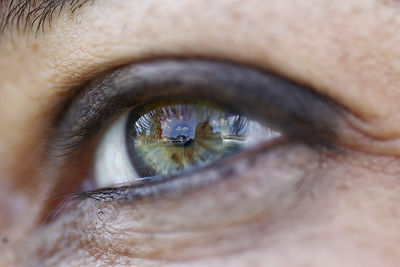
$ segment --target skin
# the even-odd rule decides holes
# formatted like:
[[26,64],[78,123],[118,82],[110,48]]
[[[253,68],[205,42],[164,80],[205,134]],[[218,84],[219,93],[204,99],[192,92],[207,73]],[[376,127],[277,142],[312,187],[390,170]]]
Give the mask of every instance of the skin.
[[[0,42],[0,213],[0,235],[3,239],[0,252],[0,266],[56,266],[107,266],[111,265],[168,266],[398,266],[400,259],[400,191],[398,174],[400,170],[400,123],[400,93],[398,89],[400,50],[400,37],[397,33],[400,25],[400,7],[397,2],[378,0],[301,1],[263,0],[171,1],[100,1],[77,10],[74,15],[64,12],[52,22],[52,27],[36,36],[9,29]],[[59,113],[79,86],[101,73],[126,64],[157,57],[189,57],[222,59],[258,66],[304,84],[344,106],[339,142],[345,153],[315,151],[303,145],[281,146],[268,153],[261,153],[251,169],[241,159],[233,179],[200,189],[137,202],[133,205],[120,205],[86,200],[50,224],[42,225],[40,221],[57,180],[44,173],[46,146]]]

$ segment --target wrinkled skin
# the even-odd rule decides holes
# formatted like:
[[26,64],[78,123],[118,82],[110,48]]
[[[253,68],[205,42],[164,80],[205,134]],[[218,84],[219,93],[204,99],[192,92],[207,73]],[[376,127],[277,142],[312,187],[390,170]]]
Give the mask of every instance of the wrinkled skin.
[[[5,266],[111,266],[367,266],[399,266],[400,262],[400,115],[399,79],[400,75],[400,6],[395,2],[379,0],[342,0],[338,1],[310,0],[187,1],[163,0],[135,1],[99,0],[92,5],[85,5],[73,15],[66,12],[53,20],[52,27],[36,36],[10,29],[13,33],[4,35],[0,43],[0,213],[0,232],[1,236],[0,265]],[[85,199],[51,223],[41,224],[41,218],[57,181],[42,172],[46,156],[46,144],[60,108],[80,85],[100,73],[126,64],[157,57],[196,57],[221,59],[258,66],[299,82],[328,97],[343,107],[338,139],[342,152],[317,151],[301,144],[280,146],[267,153],[260,153],[250,169],[244,159],[240,159],[232,179],[196,190],[121,205]]]

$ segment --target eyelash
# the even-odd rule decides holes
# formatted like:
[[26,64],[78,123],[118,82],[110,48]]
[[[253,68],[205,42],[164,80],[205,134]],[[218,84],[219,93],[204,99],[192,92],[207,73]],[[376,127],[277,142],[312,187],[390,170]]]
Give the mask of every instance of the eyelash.
[[238,162],[245,157],[246,161],[243,164],[250,168],[254,163],[254,157],[259,154],[272,152],[274,147],[284,144],[288,144],[288,139],[279,139],[264,145],[247,150],[227,158],[218,161],[205,167],[193,171],[185,172],[165,178],[145,182],[135,186],[125,186],[113,188],[106,188],[78,193],[76,197],[83,199],[89,198],[98,201],[117,201],[120,203],[128,203],[148,197],[157,198],[169,193],[176,194],[180,192],[184,192],[192,188],[199,188],[203,186],[207,186],[233,177],[235,173],[243,172],[244,168]]

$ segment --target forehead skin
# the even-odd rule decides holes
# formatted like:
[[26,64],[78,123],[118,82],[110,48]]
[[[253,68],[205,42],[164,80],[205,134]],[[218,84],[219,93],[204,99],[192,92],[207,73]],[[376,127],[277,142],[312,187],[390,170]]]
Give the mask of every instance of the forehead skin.
[[[324,0],[249,0],[245,1],[223,0],[190,0],[186,1],[166,0],[133,1],[99,0],[91,5],[85,5],[74,13],[62,12],[44,32],[25,34],[9,27],[0,40],[0,166],[1,185],[2,213],[10,215],[0,224],[5,233],[15,233],[22,238],[23,234],[29,231],[35,218],[35,211],[40,209],[41,195],[47,188],[38,186],[45,181],[33,177],[28,181],[22,178],[38,166],[40,158],[36,157],[41,148],[60,106],[76,87],[100,73],[125,64],[156,57],[191,56],[224,59],[259,66],[308,85],[315,90],[330,97],[348,109],[352,127],[375,142],[384,144],[378,153],[390,155],[400,155],[400,104],[399,76],[400,71],[400,36],[398,32],[400,25],[400,7],[395,2],[374,0],[359,1],[355,0],[328,1]],[[24,207],[30,203],[27,196],[38,199],[38,204],[31,204],[28,212]],[[23,186],[22,193],[14,194],[12,202],[9,197],[11,191]],[[384,170],[387,165],[378,163],[378,170]],[[12,212],[6,206],[17,206]],[[22,213],[26,219],[21,221]]]

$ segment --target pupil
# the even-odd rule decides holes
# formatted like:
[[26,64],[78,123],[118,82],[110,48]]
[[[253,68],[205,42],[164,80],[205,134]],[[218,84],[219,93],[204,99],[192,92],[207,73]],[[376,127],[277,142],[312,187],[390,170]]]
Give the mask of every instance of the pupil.
[[210,164],[245,147],[249,134],[249,130],[254,123],[241,115],[225,111],[221,108],[205,103],[192,103],[169,104],[157,103],[145,108],[133,109],[129,116],[126,129],[126,141],[128,153],[133,167],[140,177],[149,177],[159,175],[166,176]]

